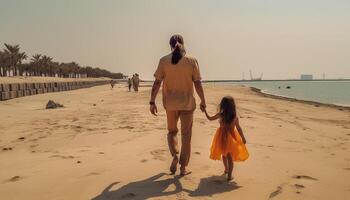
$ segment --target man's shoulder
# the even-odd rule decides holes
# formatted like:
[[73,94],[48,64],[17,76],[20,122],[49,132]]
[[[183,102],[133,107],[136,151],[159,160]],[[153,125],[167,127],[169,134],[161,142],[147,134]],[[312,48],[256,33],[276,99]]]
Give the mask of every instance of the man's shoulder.
[[172,54],[168,54],[160,58],[160,61],[164,62],[165,61],[171,60]]
[[184,58],[190,63],[195,66],[198,65],[197,59],[193,56],[187,55],[186,54]]
[[183,56],[189,60],[193,61],[197,61],[197,59],[193,56],[185,54],[187,55]]

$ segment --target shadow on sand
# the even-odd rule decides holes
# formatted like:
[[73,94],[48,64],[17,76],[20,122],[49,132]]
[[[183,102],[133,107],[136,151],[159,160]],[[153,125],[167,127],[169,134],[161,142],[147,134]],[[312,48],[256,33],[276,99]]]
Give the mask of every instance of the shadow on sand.
[[226,180],[226,176],[224,175],[222,176],[213,176],[201,179],[199,184],[197,188],[193,191],[192,191],[185,189],[183,190],[186,192],[192,197],[211,196],[215,194],[221,194],[219,193],[229,192],[240,188],[243,187],[236,184],[238,183],[231,181],[233,182],[227,182]]
[[126,199],[141,200],[158,197],[173,195],[177,194],[181,192],[186,192],[190,196],[194,197],[207,196],[211,196],[219,193],[228,192],[240,188],[240,186],[237,186],[234,182],[228,183],[224,180],[222,176],[215,176],[207,178],[202,178],[198,186],[198,188],[193,191],[187,189],[183,189],[182,185],[180,182],[180,176],[170,177],[166,179],[158,180],[167,174],[161,173],[146,179],[140,181],[134,182],[129,183],[115,190],[110,190],[121,182],[115,182],[111,184],[107,187],[97,196],[90,200],[99,200],[122,199]]
[[[146,179],[140,181],[128,183],[128,184],[121,187],[116,190],[111,190],[111,188],[120,183],[118,182],[113,183],[103,190],[101,194],[92,199],[93,200],[119,199],[137,199],[135,200],[147,199],[153,197],[157,197],[166,196],[178,193],[182,191],[182,186],[179,181],[179,177],[172,177],[167,179],[161,180],[157,180],[167,174],[161,173]],[[165,191],[170,185],[174,185],[175,189],[171,191]]]

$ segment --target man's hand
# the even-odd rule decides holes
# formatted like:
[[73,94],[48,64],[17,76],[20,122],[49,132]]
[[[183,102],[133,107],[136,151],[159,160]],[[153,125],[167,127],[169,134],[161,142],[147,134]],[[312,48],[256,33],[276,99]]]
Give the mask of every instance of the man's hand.
[[153,115],[157,116],[157,112],[158,112],[156,104],[152,104],[151,106],[150,104],[150,111]]
[[199,80],[197,81],[195,81],[194,84],[196,91],[201,100],[200,107],[200,109],[203,113],[206,108],[206,105],[205,100],[204,93],[201,81]]
[[200,109],[203,113],[206,109],[206,104],[203,100],[200,104]]
[[156,97],[161,85],[162,81],[156,79],[153,84],[152,89],[150,103],[150,111],[153,115],[157,116],[157,111],[158,113],[157,107],[155,103],[155,101]]

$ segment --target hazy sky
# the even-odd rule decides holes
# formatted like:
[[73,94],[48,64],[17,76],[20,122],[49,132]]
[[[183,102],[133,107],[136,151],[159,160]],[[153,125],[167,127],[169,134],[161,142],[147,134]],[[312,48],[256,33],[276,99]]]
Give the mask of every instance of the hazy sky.
[[262,71],[265,79],[276,78],[297,78],[302,73],[310,73],[320,78],[323,72],[329,78],[350,77],[350,0],[172,0],[13,0],[0,0],[0,43],[20,44],[23,50],[30,54],[39,53],[51,56],[56,61],[68,62],[75,61],[82,65],[99,66],[115,72],[131,73],[138,72],[143,79],[151,79],[160,57],[170,51],[168,41],[172,33],[179,33],[184,36],[187,53],[198,58],[203,79],[241,79],[243,72],[248,79],[250,68],[257,77]]

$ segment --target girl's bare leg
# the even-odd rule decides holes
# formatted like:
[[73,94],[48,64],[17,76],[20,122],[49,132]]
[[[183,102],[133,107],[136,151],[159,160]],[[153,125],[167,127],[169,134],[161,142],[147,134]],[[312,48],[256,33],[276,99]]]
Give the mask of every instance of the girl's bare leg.
[[227,174],[228,172],[228,164],[227,157],[226,156],[222,156],[222,158],[225,169],[224,173]]
[[232,173],[233,171],[233,160],[231,154],[227,154],[228,169],[228,173],[227,180],[229,181],[233,179]]

